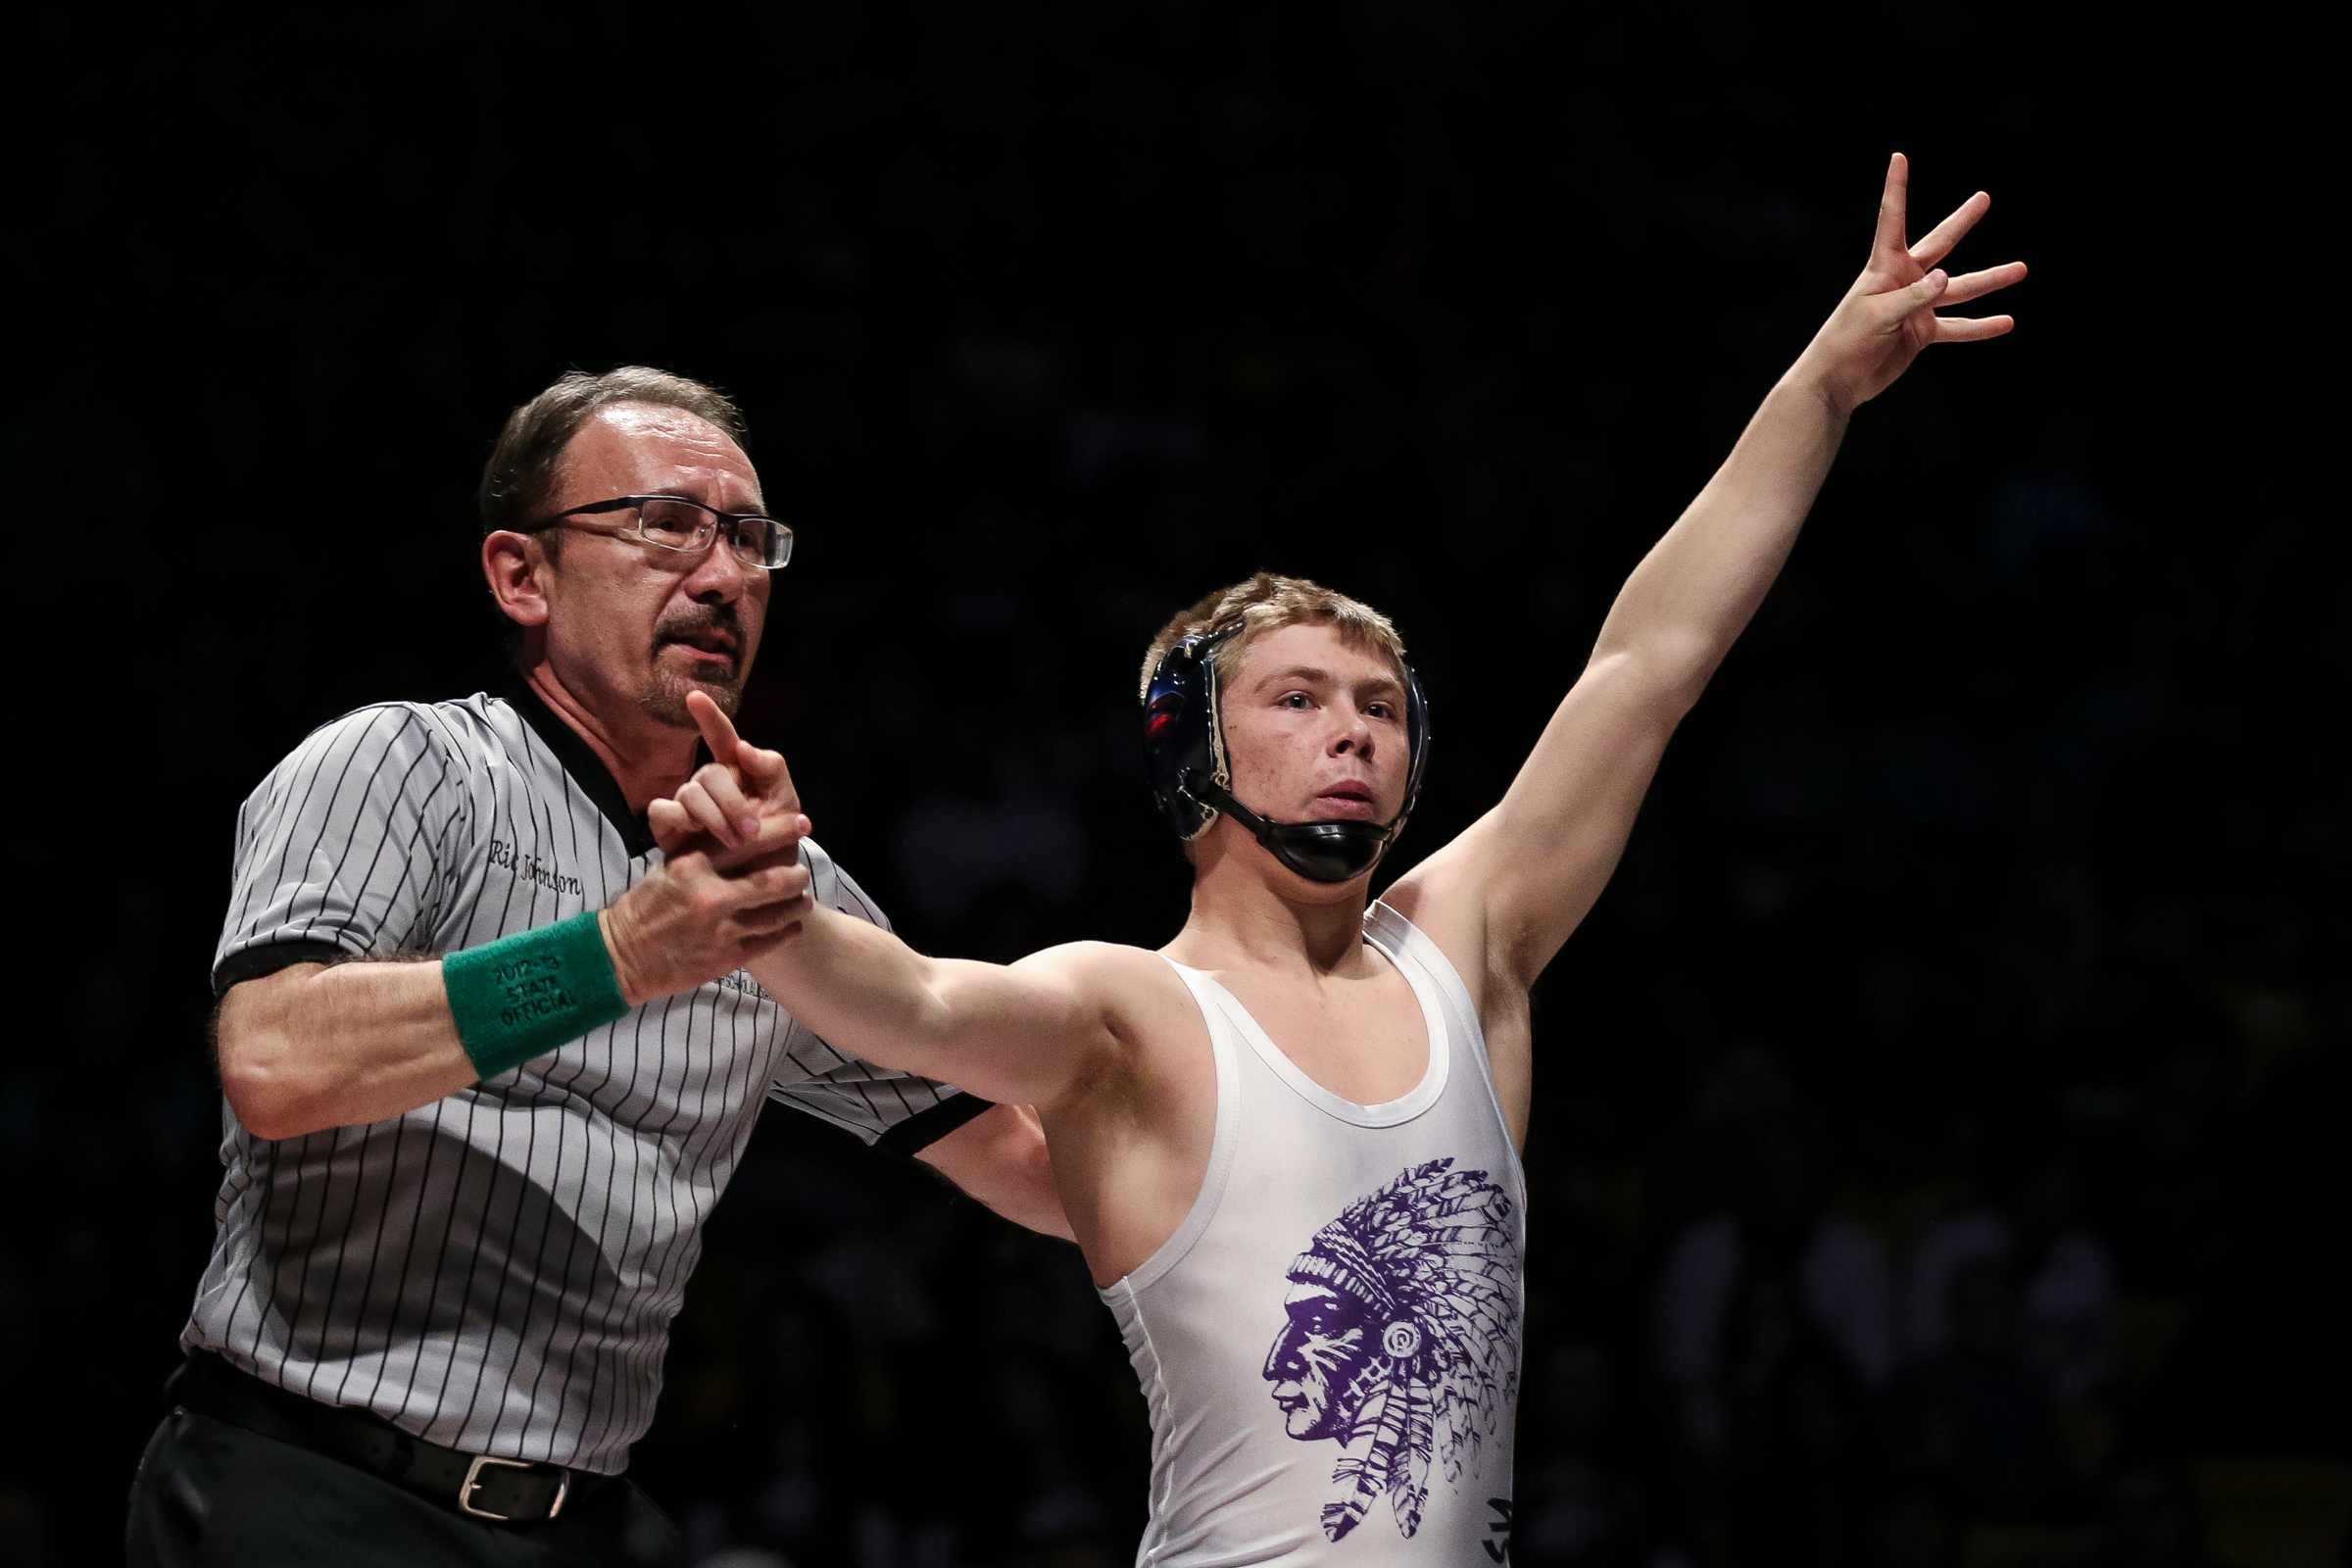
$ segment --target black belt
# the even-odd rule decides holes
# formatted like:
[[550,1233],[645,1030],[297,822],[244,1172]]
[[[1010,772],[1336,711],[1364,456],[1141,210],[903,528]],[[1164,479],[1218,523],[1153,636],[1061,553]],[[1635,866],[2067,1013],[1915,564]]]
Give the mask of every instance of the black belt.
[[325,1404],[268,1384],[210,1352],[195,1351],[172,1376],[165,1390],[173,1404],[258,1434],[318,1451],[413,1490],[469,1516],[504,1523],[529,1523],[555,1519],[569,1502],[618,1478],[557,1466],[466,1452],[423,1441],[364,1410]]

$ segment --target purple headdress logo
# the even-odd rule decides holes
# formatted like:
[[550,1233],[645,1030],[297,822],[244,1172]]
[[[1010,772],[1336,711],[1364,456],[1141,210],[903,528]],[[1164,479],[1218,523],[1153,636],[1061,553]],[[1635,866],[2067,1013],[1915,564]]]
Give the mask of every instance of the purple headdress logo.
[[1517,1392],[1520,1279],[1512,1201],[1485,1171],[1454,1171],[1449,1157],[1413,1167],[1320,1229],[1288,1270],[1287,1321],[1262,1369],[1292,1439],[1339,1442],[1343,1448],[1332,1477],[1341,1494],[1321,1509],[1322,1530],[1334,1543],[1348,1534],[1384,1492],[1401,1535],[1410,1539],[1420,1525],[1434,1460],[1450,1486],[1478,1468],[1484,1440],[1494,1435]]

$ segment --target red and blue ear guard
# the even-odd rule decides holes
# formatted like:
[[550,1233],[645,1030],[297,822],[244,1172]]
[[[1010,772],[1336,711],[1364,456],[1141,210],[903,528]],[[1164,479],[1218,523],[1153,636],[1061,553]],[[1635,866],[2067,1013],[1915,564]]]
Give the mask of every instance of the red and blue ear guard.
[[1230,793],[1231,777],[1222,735],[1214,651],[1242,629],[1237,625],[1216,633],[1186,637],[1169,650],[1156,664],[1144,697],[1144,744],[1147,774],[1161,813],[1180,838],[1190,841],[1204,832],[1220,811],[1232,816],[1283,864],[1309,880],[1330,884],[1344,883],[1368,872],[1402,826],[1418,800],[1431,741],[1426,700],[1416,674],[1406,665],[1406,727],[1410,758],[1405,800],[1396,818],[1386,825],[1351,819],[1294,823],[1272,823],[1241,805]]

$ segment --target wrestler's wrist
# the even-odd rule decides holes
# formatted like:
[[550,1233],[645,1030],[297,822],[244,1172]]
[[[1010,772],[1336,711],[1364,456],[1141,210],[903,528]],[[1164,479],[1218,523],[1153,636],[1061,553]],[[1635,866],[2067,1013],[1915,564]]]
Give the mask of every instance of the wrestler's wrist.
[[1842,377],[1838,376],[1818,341],[1801,354],[1773,390],[1786,398],[1815,405],[1830,419],[1840,424],[1851,417],[1855,404],[1848,394]]

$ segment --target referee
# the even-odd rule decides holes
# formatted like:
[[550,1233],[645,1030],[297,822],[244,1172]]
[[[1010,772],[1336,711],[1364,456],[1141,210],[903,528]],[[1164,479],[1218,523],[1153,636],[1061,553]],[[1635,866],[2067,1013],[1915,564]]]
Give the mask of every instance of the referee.
[[507,696],[365,708],[316,731],[272,771],[240,810],[231,902],[213,970],[225,1111],[217,1239],[182,1342],[187,1355],[132,1488],[127,1558],[145,1565],[683,1564],[675,1531],[621,1472],[654,1414],[666,1340],[710,1213],[768,1097],[931,1164],[1009,1217],[1067,1235],[1033,1121],[934,1083],[845,1057],[782,1011],[740,966],[787,928],[802,895],[881,926],[885,917],[815,844],[774,827],[724,858],[660,856],[643,813],[690,777],[699,746],[685,698],[700,689],[731,711],[753,660],[791,530],[766,515],[736,410],[711,387],[652,369],[567,375],[510,416],[481,483],[484,572],[517,634],[517,678]]

